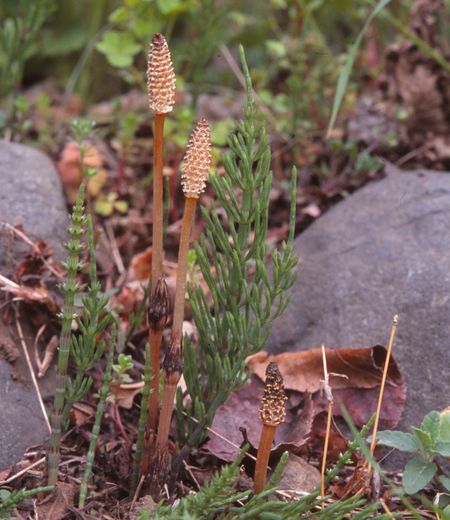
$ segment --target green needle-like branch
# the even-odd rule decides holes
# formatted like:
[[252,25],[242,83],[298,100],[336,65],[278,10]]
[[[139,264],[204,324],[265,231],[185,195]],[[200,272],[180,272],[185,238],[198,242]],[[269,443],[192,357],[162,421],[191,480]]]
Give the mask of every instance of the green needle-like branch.
[[48,464],[48,485],[54,485],[58,478],[58,471],[60,452],[60,442],[63,424],[63,414],[67,374],[67,369],[72,335],[71,330],[72,323],[75,317],[74,312],[74,296],[84,288],[76,282],[76,273],[84,266],[79,261],[79,254],[86,249],[86,246],[80,243],[80,237],[85,231],[86,217],[83,212],[83,203],[84,185],[81,184],[77,201],[73,209],[73,214],[69,216],[72,223],[71,227],[67,230],[71,238],[69,243],[62,243],[69,252],[69,257],[67,261],[60,264],[67,269],[67,281],[60,286],[65,293],[65,301],[63,311],[61,315],[62,321],[62,330],[60,339],[54,405],[51,415],[51,424],[52,430],[47,460]]
[[106,399],[110,393],[109,388],[110,385],[113,380],[112,371],[114,356],[114,350],[116,335],[116,324],[113,322],[111,333],[111,338],[107,365],[105,374],[102,379],[103,383],[102,387],[99,393],[100,399],[97,408],[95,422],[93,427],[91,440],[87,457],[85,470],[80,490],[79,503],[79,508],[84,507],[86,497],[89,478],[95,454],[95,449],[100,429],[101,422],[105,406]]

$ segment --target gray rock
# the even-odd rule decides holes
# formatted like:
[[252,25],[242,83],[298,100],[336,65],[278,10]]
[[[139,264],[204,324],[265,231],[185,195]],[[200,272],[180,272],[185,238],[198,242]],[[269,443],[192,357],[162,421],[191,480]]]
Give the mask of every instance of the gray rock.
[[[66,207],[59,176],[49,158],[40,151],[18,144],[0,142],[0,273],[9,278],[15,265],[29,251],[30,246],[9,236],[8,230],[1,225],[4,220],[12,225],[21,224],[26,234],[34,241],[43,240],[51,244],[55,252],[54,258],[61,259],[67,257],[59,242],[69,239],[65,229],[69,224]],[[0,321],[0,471],[5,469],[18,462],[27,447],[44,442],[49,439],[49,432],[25,360],[19,339],[14,331],[14,326],[9,327]],[[39,382],[41,396],[50,400],[54,390],[54,371],[50,369],[44,379]],[[26,319],[23,315],[21,321],[29,351],[32,347],[35,331],[27,329]],[[34,360],[34,354],[30,351],[30,357]]]
[[294,298],[290,307],[275,323],[267,349],[271,353],[319,348],[323,342],[329,348],[370,346],[388,343],[394,314],[400,316],[392,352],[406,381],[407,394],[404,413],[398,428],[409,432],[411,425],[419,426],[425,414],[432,410],[441,410],[448,406],[450,389],[450,174],[426,171],[403,172],[387,166],[387,178],[366,186],[333,208],[296,239],[295,247],[300,256],[298,267],[299,277],[293,289]]
[[[7,469],[19,461],[27,448],[44,443],[49,439],[49,430],[44,417],[44,413],[38,401],[36,389],[34,388],[22,348],[16,334],[0,324],[0,415],[1,419],[0,436],[0,471]],[[54,393],[54,371],[50,369],[44,379],[39,381],[40,392],[43,399],[51,403],[51,397]],[[30,337],[33,332],[25,320],[21,320],[25,337]],[[33,354],[30,342],[28,342],[29,357],[33,360]]]
[[17,143],[0,142],[0,268],[3,275],[9,276],[16,261],[20,261],[25,253],[29,251],[29,246],[20,241],[8,239],[8,232],[2,225],[3,220],[12,225],[21,224],[26,234],[34,241],[42,240],[51,243],[55,253],[54,258],[59,260],[66,257],[60,241],[66,241],[68,236],[64,228],[68,226],[67,210],[58,173],[50,159],[40,151]]

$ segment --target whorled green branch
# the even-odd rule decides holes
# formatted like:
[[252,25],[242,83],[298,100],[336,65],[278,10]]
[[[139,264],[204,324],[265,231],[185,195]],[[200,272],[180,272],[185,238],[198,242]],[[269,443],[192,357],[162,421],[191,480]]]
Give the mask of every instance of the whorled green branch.
[[62,318],[62,330],[60,338],[54,405],[51,415],[51,426],[52,430],[47,459],[48,465],[48,485],[54,485],[58,478],[59,457],[66,386],[68,362],[72,335],[71,330],[72,323],[75,318],[74,309],[74,297],[76,293],[81,291],[84,287],[77,282],[76,277],[78,271],[85,266],[79,260],[79,254],[86,249],[86,245],[80,243],[80,238],[85,232],[86,218],[83,205],[84,185],[81,184],[76,204],[73,208],[73,214],[69,216],[72,224],[67,230],[71,238],[68,243],[62,243],[63,247],[69,251],[68,261],[60,263],[67,271],[67,281],[60,286],[65,293],[65,301],[62,314],[58,315]]

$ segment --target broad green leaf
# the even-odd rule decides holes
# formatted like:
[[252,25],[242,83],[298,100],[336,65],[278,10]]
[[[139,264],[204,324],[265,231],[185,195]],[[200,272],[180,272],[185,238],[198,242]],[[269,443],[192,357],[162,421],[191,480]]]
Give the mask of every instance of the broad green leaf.
[[426,465],[419,459],[415,458],[406,463],[402,482],[406,493],[411,495],[416,493],[423,489],[431,480],[437,471],[437,468],[434,462],[430,462]]
[[432,445],[438,440],[440,431],[440,415],[437,411],[433,411],[426,415],[422,422],[421,426],[421,430],[429,434]]
[[345,65],[339,77],[331,116],[328,128],[327,135],[329,136],[335,123],[346,89],[356,56],[359,46],[368,27],[374,18],[391,0],[380,0],[368,18],[357,38],[355,42],[352,46]]
[[377,444],[397,449],[404,452],[410,452],[415,453],[419,451],[419,447],[416,440],[412,434],[398,431],[386,431],[378,432],[377,436],[379,439]]
[[431,438],[430,434],[418,428],[412,427],[411,427],[414,436],[415,436],[421,447],[421,450],[424,456],[428,456],[431,450],[432,446]]
[[444,410],[440,415],[440,434],[439,439],[444,442],[450,442],[450,410]]
[[195,7],[196,3],[191,1],[173,0],[156,0],[157,5],[160,11],[164,15],[173,15],[187,10],[192,7]]
[[433,453],[435,453],[444,457],[450,457],[450,442],[437,441],[433,446]]
[[121,6],[111,13],[108,18],[110,22],[118,22],[128,20],[130,17],[130,13],[125,7]]
[[440,481],[443,486],[447,492],[450,492],[450,478],[447,477],[443,475],[442,474],[439,478]]
[[101,41],[97,43],[96,47],[98,51],[104,54],[111,65],[118,68],[128,67],[132,65],[133,61],[133,56],[142,50],[142,44],[137,43],[132,33],[128,32],[112,31],[108,31],[103,36]]

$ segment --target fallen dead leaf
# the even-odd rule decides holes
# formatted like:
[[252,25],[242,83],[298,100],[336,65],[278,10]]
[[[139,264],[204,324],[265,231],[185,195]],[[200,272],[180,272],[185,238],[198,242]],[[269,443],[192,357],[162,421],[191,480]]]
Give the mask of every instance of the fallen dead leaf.
[[[380,385],[386,352],[385,347],[378,345],[374,347],[332,349],[325,349],[328,369],[329,373],[341,374],[347,376],[346,378],[338,377],[331,380],[333,392],[338,389],[349,388],[373,388]],[[276,362],[283,376],[286,389],[302,392],[308,391],[312,393],[320,390],[320,380],[324,378],[322,354],[322,349],[315,349],[307,351],[283,353],[275,356],[268,355],[265,351],[246,358],[248,365],[260,379],[264,380],[266,366],[271,362]],[[403,380],[395,360],[391,358],[388,374],[387,385],[403,385]]]
[[74,506],[75,484],[71,483],[59,482],[55,488],[49,496],[41,502],[36,504],[36,509],[38,514],[38,518],[46,519],[59,518],[66,514],[70,507]]

